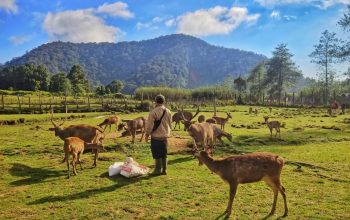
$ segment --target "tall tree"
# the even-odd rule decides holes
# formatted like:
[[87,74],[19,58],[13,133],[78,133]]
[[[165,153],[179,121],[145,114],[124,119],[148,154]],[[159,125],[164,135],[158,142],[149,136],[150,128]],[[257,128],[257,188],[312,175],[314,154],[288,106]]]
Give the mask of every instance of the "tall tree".
[[262,96],[263,86],[263,81],[266,75],[266,71],[265,64],[266,63],[262,62],[258,64],[250,71],[249,77],[248,75],[247,81],[250,85],[250,92],[254,95],[258,97],[258,101],[260,101]]
[[121,92],[121,91],[124,87],[124,85],[122,81],[118,80],[114,80],[109,84],[107,86],[111,92],[111,93],[115,93],[113,94],[117,93]]
[[72,85],[72,88],[74,95],[83,95],[87,92],[89,91],[89,82],[86,77],[86,74],[83,68],[79,65],[73,65],[67,77],[70,81]]
[[335,33],[331,33],[327,30],[323,32],[318,44],[314,46],[314,51],[308,56],[312,57],[311,62],[317,64],[321,72],[319,74],[320,80],[323,82],[324,86],[325,95],[324,100],[327,104],[329,96],[329,87],[335,75],[335,71],[333,71],[332,66],[337,60],[337,54],[339,50],[339,46],[340,40],[337,38]]
[[245,91],[247,87],[247,85],[246,80],[239,76],[239,77],[234,80],[234,85],[236,90],[237,89],[240,93]]
[[50,92],[55,92],[68,95],[71,93],[72,87],[70,80],[67,78],[65,73],[57,73],[51,77],[49,89]]
[[300,71],[292,60],[293,54],[289,52],[286,44],[279,44],[272,53],[273,53],[272,58],[268,60],[267,64],[266,75],[264,82],[264,86],[268,86],[269,88],[270,95],[272,98],[276,92],[277,94],[278,102],[279,106],[281,104],[282,92],[285,91],[292,86],[296,84],[297,81],[302,75],[301,71]]

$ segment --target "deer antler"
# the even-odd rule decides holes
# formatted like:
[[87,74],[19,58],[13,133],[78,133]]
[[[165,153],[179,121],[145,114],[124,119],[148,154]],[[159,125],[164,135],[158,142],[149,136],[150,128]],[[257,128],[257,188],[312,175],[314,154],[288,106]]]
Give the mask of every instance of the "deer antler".
[[51,121],[54,127],[56,128],[61,126],[65,123],[66,119],[60,124],[58,125],[57,126],[53,119],[53,108],[51,108]]
[[194,118],[199,114],[199,105],[195,114],[191,119],[190,121]]

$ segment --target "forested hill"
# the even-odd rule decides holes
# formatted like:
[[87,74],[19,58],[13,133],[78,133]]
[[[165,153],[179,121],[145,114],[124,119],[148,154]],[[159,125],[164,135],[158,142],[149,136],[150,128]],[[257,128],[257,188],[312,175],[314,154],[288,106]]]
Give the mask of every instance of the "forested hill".
[[252,67],[267,57],[251,52],[214,46],[209,44],[204,41],[194,37],[181,34],[175,34],[160,37],[150,40],[114,43],[80,43],[54,42],[42,45],[34,49],[22,56],[14,59],[6,63],[5,66],[18,65],[29,63],[45,65],[51,73],[63,72],[67,73],[74,64],[80,64],[85,70],[91,80],[106,84],[115,79],[122,79],[130,89],[142,85],[165,85],[173,87],[193,87],[211,84],[221,81],[229,74],[235,76],[247,74]]

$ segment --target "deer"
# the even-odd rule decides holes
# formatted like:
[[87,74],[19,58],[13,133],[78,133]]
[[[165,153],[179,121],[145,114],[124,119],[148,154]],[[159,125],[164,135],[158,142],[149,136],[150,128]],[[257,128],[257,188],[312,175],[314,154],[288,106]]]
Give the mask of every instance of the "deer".
[[224,131],[217,126],[216,125],[212,125],[214,133],[214,144],[213,144],[215,147],[217,138],[220,141],[221,145],[224,145],[224,143],[222,139],[220,138],[225,137],[231,142],[232,142],[232,135]]
[[200,165],[204,164],[214,173],[220,176],[224,182],[228,183],[230,188],[229,193],[229,199],[225,213],[227,219],[231,214],[232,207],[238,185],[241,184],[263,181],[273,190],[273,203],[272,208],[267,217],[272,216],[275,212],[278,194],[281,193],[284,201],[284,217],[288,215],[288,209],[285,189],[281,182],[281,173],[284,163],[284,159],[281,157],[272,153],[262,152],[251,153],[243,155],[231,156],[224,159],[213,159],[206,150],[199,152],[195,152],[194,156],[198,159]]
[[102,152],[106,151],[100,143],[96,144],[97,143],[87,143],[81,139],[77,137],[69,137],[64,139],[64,147],[65,157],[63,161],[67,163],[68,177],[69,180],[70,176],[69,156],[72,155],[72,159],[71,163],[73,168],[73,175],[77,175],[76,167],[76,163],[79,162],[81,170],[83,170],[81,163],[80,157],[84,150],[86,149],[90,149],[97,150]]
[[117,128],[118,121],[120,121],[119,117],[117,116],[112,116],[110,117],[105,119],[102,123],[98,124],[98,126],[102,128],[104,125],[103,133],[106,129],[108,125],[109,127],[109,132],[111,132],[111,128],[112,124],[115,124]]
[[253,112],[254,112],[255,115],[258,115],[258,110],[255,108]]
[[280,138],[280,131],[281,123],[278,121],[270,121],[270,122],[268,121],[269,117],[268,116],[264,116],[264,118],[265,122],[268,127],[270,131],[270,137],[272,137],[272,132],[274,128],[276,131],[275,137],[277,137],[277,133],[278,133]]
[[[77,137],[83,140],[88,143],[92,143],[97,144],[102,142],[104,138],[103,131],[99,128],[92,126],[83,124],[79,125],[71,125],[67,127],[60,127],[65,123],[65,119],[61,124],[58,125],[54,122],[53,117],[53,109],[51,112],[51,122],[54,127],[49,129],[50,130],[55,132],[55,136],[58,136],[61,140],[65,140],[65,138],[72,137]],[[91,151],[95,154],[93,166],[96,167],[97,165],[97,160],[99,151],[94,149]]]
[[270,115],[272,112],[272,107],[270,105],[269,109]]
[[196,122],[192,121],[199,113],[199,108],[198,108],[195,114],[196,115],[194,115],[190,117],[186,117],[183,113],[184,112],[180,112],[182,117],[181,123],[185,124],[184,125],[184,131],[187,131],[190,125]]
[[199,117],[198,115],[198,122],[201,123],[205,121],[205,116],[204,115],[200,115]]
[[213,147],[214,141],[214,131],[212,126],[210,123],[202,122],[204,123],[200,123],[192,124],[190,125],[187,130],[189,135],[192,137],[193,141],[193,147],[194,149],[198,149],[197,145],[198,146],[199,145],[205,149],[209,146]]
[[141,136],[140,142],[142,142],[146,128],[146,118],[144,117],[138,117],[138,118],[131,120],[122,120],[123,123],[118,125],[118,131],[119,131],[126,127],[126,131],[127,129],[132,137],[132,139],[131,143],[134,144],[135,142],[135,138],[137,131],[137,130],[141,130],[142,135]]
[[225,113],[227,114],[227,117],[225,118],[215,116],[211,117],[216,120],[216,123],[221,125],[221,129],[224,130],[225,125],[231,117],[232,120],[232,117],[230,113],[229,112]]
[[198,113],[196,113],[194,117],[191,112],[185,111],[184,111],[182,107],[182,110],[175,113],[172,117],[172,122],[176,122],[175,123],[174,129],[176,129],[177,124],[179,127],[179,129],[181,129],[180,126],[180,122],[185,119],[189,120],[190,118],[191,120],[196,116],[199,112],[199,105],[197,111]]
[[248,114],[252,114],[253,110],[253,108],[251,107],[249,107],[249,111]]
[[216,124],[217,124],[216,120],[214,118],[210,118],[206,120],[207,123]]

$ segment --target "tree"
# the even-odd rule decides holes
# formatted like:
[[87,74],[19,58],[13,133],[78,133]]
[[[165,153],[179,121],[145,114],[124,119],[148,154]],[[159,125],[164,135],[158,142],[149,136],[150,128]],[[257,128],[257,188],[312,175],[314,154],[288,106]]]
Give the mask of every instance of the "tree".
[[67,95],[71,94],[72,86],[65,73],[59,73],[57,74],[56,74],[51,77],[49,89],[50,92],[55,92]]
[[86,77],[86,75],[83,69],[80,65],[73,65],[67,77],[70,81],[72,86],[73,86],[72,88],[74,95],[83,95],[87,92],[89,91],[89,82]]
[[114,80],[109,84],[106,86],[109,88],[110,92],[114,94],[117,93],[121,92],[121,91],[124,87],[124,85],[122,81],[118,80]]
[[272,53],[273,54],[272,58],[268,60],[267,64],[266,75],[263,85],[269,87],[269,91],[271,98],[277,92],[278,104],[280,105],[282,94],[282,92],[286,90],[297,83],[297,81],[302,75],[301,71],[300,71],[292,60],[293,55],[289,51],[286,44],[279,44]]
[[339,50],[339,39],[337,38],[335,33],[331,33],[327,30],[323,32],[318,44],[314,46],[314,51],[308,56],[312,57],[311,62],[317,64],[320,70],[319,77],[322,82],[323,81],[325,94],[324,101],[328,102],[329,94],[329,87],[335,75],[335,71],[332,70],[332,64],[337,62],[336,57]]
[[235,89],[236,89],[240,92],[244,92],[246,90],[247,86],[246,80],[239,76],[239,77],[234,80]]
[[247,82],[250,83],[250,92],[254,95],[258,96],[258,101],[260,101],[262,96],[263,85],[262,84],[264,79],[266,75],[266,70],[264,62],[260,62],[262,63],[257,64],[251,71],[247,79]]

